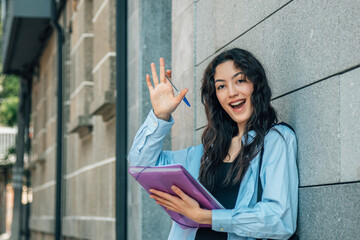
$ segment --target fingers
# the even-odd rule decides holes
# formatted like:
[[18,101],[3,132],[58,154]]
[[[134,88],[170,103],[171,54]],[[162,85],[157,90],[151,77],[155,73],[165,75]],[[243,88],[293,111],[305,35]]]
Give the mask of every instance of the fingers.
[[176,98],[179,103],[181,102],[181,101],[185,96],[188,91],[188,90],[186,87],[185,90],[184,88]]
[[158,77],[156,71],[155,64],[153,63],[151,63],[151,69],[153,81],[154,83],[154,87],[155,87],[159,84]]
[[156,202],[157,203],[162,205],[166,207],[167,208],[171,207],[174,208],[174,207],[178,202],[179,198],[170,194],[152,189],[149,190],[151,191],[149,192],[154,193],[150,195],[150,198],[154,199]]
[[164,82],[162,83],[166,82],[165,75],[165,67],[164,58],[160,58],[160,82]]
[[167,209],[184,215],[186,212],[193,211],[193,209],[197,208],[200,206],[199,205],[195,200],[190,197],[179,188],[178,187],[173,185],[171,188],[175,193],[177,195],[173,195],[165,192],[159,191],[153,189],[149,189],[152,194],[149,196],[156,201],[156,203],[161,205]]
[[171,70],[167,70],[166,73],[167,77],[171,79]]
[[[159,63],[160,61],[160,84],[161,82],[165,83],[166,81],[165,74],[168,74],[165,71],[165,65],[164,58],[160,58]],[[153,63],[151,63],[151,68],[152,76],[154,84],[154,88],[155,87],[159,84],[159,79],[156,70],[155,64]],[[170,78],[171,78],[171,72],[170,75],[167,76]]]
[[179,188],[174,185],[174,186],[171,187],[171,189],[182,199],[184,200],[189,196],[187,195]]
[[148,190],[155,195],[151,195],[154,196],[158,196],[164,199],[170,200],[171,199],[177,198],[177,197],[172,195],[165,192],[160,191],[152,189]]
[[163,198],[159,197],[155,195],[150,195],[150,198],[154,199],[156,202],[156,203],[161,205],[165,207],[170,210],[174,209],[174,203],[170,201]]
[[153,89],[153,85],[152,87],[151,80],[149,74],[146,74],[146,79],[147,85],[149,89],[149,91],[152,91]]

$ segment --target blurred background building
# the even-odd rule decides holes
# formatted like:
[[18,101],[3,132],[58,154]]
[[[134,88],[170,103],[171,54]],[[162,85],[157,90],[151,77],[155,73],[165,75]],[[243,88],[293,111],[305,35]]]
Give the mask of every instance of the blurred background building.
[[[63,0],[2,0],[3,36],[2,43],[3,73],[19,75],[20,95],[17,126],[16,161],[12,168],[11,181],[15,194],[12,230],[13,239],[153,239],[166,239],[171,226],[171,220],[126,173],[126,155],[135,134],[151,108],[145,75],[150,72],[150,63],[164,57],[168,68],[172,69],[173,80],[179,89],[188,88],[187,98],[191,104],[191,109],[182,103],[173,115],[175,122],[163,148],[176,150],[200,143],[202,131],[206,121],[200,98],[200,88],[203,71],[212,58],[224,49],[238,47],[250,50],[265,66],[273,92],[273,103],[281,119],[295,127],[299,145],[298,163],[300,174],[298,233],[301,239],[354,239],[360,235],[359,206],[360,186],[360,100],[359,96],[360,86],[360,3],[356,0],[307,1],[299,0],[239,1],[231,0]],[[0,231],[4,232],[4,199],[2,193],[0,200]],[[1,175],[0,170],[0,193],[4,191]]]

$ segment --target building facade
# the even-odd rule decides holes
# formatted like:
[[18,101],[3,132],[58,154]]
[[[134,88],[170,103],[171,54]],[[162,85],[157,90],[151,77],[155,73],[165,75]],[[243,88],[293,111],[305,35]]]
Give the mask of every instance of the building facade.
[[[131,146],[132,140],[151,108],[145,75],[150,72],[150,62],[158,63],[159,57],[164,57],[168,68],[172,68],[172,78],[179,89],[188,88],[187,98],[192,107],[181,104],[173,115],[175,123],[164,144],[164,149],[178,150],[201,143],[201,136],[206,120],[200,97],[200,86],[204,69],[214,56],[226,48],[239,47],[251,51],[265,66],[273,93],[272,103],[281,119],[294,127],[298,140],[298,164],[300,176],[298,228],[297,232],[301,239],[353,239],[360,234],[359,216],[360,176],[359,142],[360,132],[360,101],[358,95],[360,84],[358,80],[360,73],[360,6],[356,0],[306,1],[298,0],[264,1],[206,0],[155,0],[127,0],[127,113],[127,149]],[[119,177],[115,175],[116,161],[116,121],[115,114],[116,92],[116,3],[121,1],[109,0],[67,0],[58,18],[64,32],[63,55],[63,88],[64,132],[63,139],[62,236],[66,239],[115,239],[116,208],[115,187]],[[57,51],[56,32],[51,32],[37,58],[32,77],[32,103],[31,120],[33,128],[31,159],[26,167],[31,173],[31,183],[33,198],[29,219],[30,239],[53,239],[55,232],[56,143],[57,110]],[[130,240],[151,239],[166,239],[171,226],[171,220],[148,196],[132,178],[128,175],[128,188],[127,235]]]

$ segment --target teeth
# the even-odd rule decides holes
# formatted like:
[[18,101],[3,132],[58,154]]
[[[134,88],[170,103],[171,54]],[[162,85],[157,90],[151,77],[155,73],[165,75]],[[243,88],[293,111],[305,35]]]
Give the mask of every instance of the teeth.
[[239,105],[244,102],[246,101],[244,100],[240,100],[240,101],[229,104],[232,106],[236,106]]

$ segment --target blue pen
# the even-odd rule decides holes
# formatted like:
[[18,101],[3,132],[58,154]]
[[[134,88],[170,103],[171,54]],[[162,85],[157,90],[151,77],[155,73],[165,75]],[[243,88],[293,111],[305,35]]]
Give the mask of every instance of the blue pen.
[[[178,90],[166,74],[165,76],[167,79],[171,84],[176,91],[179,92]],[[187,99],[186,98],[185,96],[183,99],[183,100],[190,108],[190,105]]]

